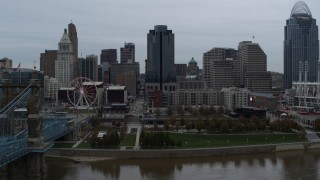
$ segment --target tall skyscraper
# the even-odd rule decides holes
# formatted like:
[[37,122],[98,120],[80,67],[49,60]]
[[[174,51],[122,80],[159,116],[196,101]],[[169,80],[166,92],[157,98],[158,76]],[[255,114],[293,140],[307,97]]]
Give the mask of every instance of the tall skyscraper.
[[78,70],[79,68],[79,75],[82,77],[86,77],[94,81],[98,81],[98,57],[99,56],[91,54],[93,55],[89,55],[85,57],[87,58],[79,58],[78,65],[79,65]]
[[126,43],[125,42],[124,47],[120,48],[120,63],[130,63],[135,62],[135,44],[133,43]]
[[76,27],[73,23],[69,23],[71,24],[68,24],[68,33],[70,40],[72,44],[73,56],[73,62],[74,66],[73,70],[74,70],[73,78],[75,78],[79,77],[78,66],[78,40]]
[[237,50],[230,48],[214,48],[203,54],[203,63],[204,79],[207,83],[208,87],[214,89],[219,90],[224,87],[238,86],[236,85],[238,84],[234,84],[234,79],[240,76],[236,74],[234,78],[234,74],[233,69],[234,63],[237,59]]
[[267,57],[263,50],[262,49],[259,44],[255,43],[250,43],[248,42],[244,44],[243,43],[241,51],[239,50],[241,54],[241,62],[242,60],[244,65],[242,68],[245,70],[241,70],[244,74],[244,87],[253,91],[270,91],[272,88],[272,82],[271,75],[267,70]]
[[117,62],[117,49],[103,49],[102,51],[101,49],[100,60],[100,64],[104,64],[102,63],[106,62],[110,64],[118,63]]
[[163,83],[175,82],[176,78],[174,68],[174,35],[171,30],[167,30],[167,26],[163,25],[155,25],[154,30],[150,30],[147,36],[147,62],[148,70],[146,73],[146,82],[155,83],[160,83],[160,90],[162,90]]
[[73,55],[74,55],[71,41],[67,33],[67,29],[65,29],[61,39],[58,45],[59,47],[57,56],[57,60],[55,62],[55,77],[61,85],[63,87],[67,87],[72,80],[73,80],[73,76],[74,60]]
[[57,58],[57,55],[58,51],[56,50],[45,50],[45,52],[40,54],[40,71],[43,71],[44,73],[44,75],[46,75],[50,77],[55,77],[55,62]]
[[[306,72],[308,78],[307,81],[314,82],[317,80],[317,69],[319,57],[319,50],[318,27],[316,24],[316,19],[313,19],[312,15],[307,5],[303,1],[298,1],[294,6],[291,12],[290,18],[286,22],[285,30],[284,35],[285,36],[284,41],[284,89],[291,89],[293,81],[299,81],[299,63],[308,64],[307,68],[303,68],[303,72]],[[306,73],[302,73],[302,79],[305,79],[304,74]]]

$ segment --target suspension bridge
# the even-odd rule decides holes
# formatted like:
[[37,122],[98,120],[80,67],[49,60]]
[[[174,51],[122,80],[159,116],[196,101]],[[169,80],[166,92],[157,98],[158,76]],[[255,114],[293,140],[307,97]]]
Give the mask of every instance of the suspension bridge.
[[42,105],[41,89],[38,81],[35,81],[26,86],[20,86],[10,87],[10,91],[4,84],[0,84],[1,101],[5,100],[6,94],[5,92],[16,91],[16,96],[0,110],[0,167],[4,166],[24,156],[29,153],[43,153],[54,145],[53,141],[68,134],[69,133],[79,128],[81,123],[89,121],[89,117],[73,118],[69,116],[60,116],[54,115],[48,116],[44,116],[41,111]]

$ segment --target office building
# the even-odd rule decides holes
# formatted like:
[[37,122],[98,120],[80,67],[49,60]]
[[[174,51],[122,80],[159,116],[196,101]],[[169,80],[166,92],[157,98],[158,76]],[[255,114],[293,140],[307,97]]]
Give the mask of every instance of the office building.
[[8,69],[12,68],[12,60],[6,57],[2,59],[0,59],[0,69]]
[[[318,27],[316,23],[316,19],[313,18],[311,13],[307,5],[303,1],[298,1],[294,6],[291,12],[290,18],[286,20],[286,25],[284,29],[284,81],[284,88],[288,89],[292,88],[292,83],[299,81],[299,63],[307,64],[303,69],[302,79],[307,79],[308,82],[316,82],[317,78],[317,69],[319,57],[319,48]],[[304,78],[306,74],[307,78]]]
[[185,78],[187,74],[187,64],[174,64],[174,67],[176,75],[176,79],[177,81],[182,79],[186,79]]
[[117,49],[103,49],[102,51],[101,49],[100,60],[100,64],[104,64],[102,63],[106,62],[110,64],[118,63],[117,62]]
[[40,54],[40,71],[43,71],[44,73],[44,75],[51,77],[55,77],[55,62],[57,58],[58,51],[56,50],[45,50],[45,52]]
[[193,57],[191,57],[193,58],[189,61],[187,69],[187,75],[199,75],[199,68],[196,61],[195,61]]
[[71,24],[68,24],[68,34],[72,45],[73,57],[73,65],[74,63],[73,71],[74,69],[73,79],[79,77],[78,66],[78,40],[76,27],[73,23],[69,23]]
[[139,63],[119,63],[117,64],[111,64],[109,70],[110,68],[110,83],[115,85],[126,86],[127,90],[129,96],[136,96],[138,91],[138,86],[139,76],[140,72]]
[[67,29],[65,29],[61,39],[58,45],[59,47],[57,56],[57,60],[55,62],[55,77],[60,84],[64,87],[67,87],[69,84],[73,79],[73,72],[74,64],[73,51],[72,44],[69,37],[67,33]]
[[155,83],[159,83],[159,90],[163,90],[163,84],[165,83],[176,82],[176,77],[174,69],[174,35],[171,30],[167,30],[167,26],[163,25],[155,25],[154,30],[150,30],[147,36],[147,63],[148,69],[146,73],[146,82]]
[[236,84],[234,84],[234,78],[240,77],[239,76],[239,74],[235,74],[235,72],[233,68],[238,57],[237,56],[237,50],[230,48],[214,48],[209,51],[203,54],[203,75],[204,79],[207,83],[208,87],[217,90],[221,90],[221,88],[226,87],[236,86]]
[[135,62],[135,44],[133,43],[126,43],[125,42],[124,47],[120,48],[120,63],[131,63]]
[[78,65],[79,65],[78,70],[79,68],[79,76],[84,77],[86,77],[92,80],[93,81],[98,81],[98,57],[99,56],[91,54],[93,55],[89,55],[85,57],[87,58],[79,58]]
[[242,72],[244,73],[244,87],[250,90],[255,92],[260,91],[271,91],[272,89],[272,81],[270,72],[267,72],[267,57],[266,55],[258,43],[246,43],[242,46],[241,53],[241,61],[243,61],[243,68]]

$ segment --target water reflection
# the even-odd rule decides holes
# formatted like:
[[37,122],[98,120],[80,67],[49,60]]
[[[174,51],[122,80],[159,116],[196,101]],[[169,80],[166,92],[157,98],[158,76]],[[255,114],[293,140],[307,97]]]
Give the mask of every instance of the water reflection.
[[70,162],[47,161],[48,173],[48,179],[62,179],[67,180],[80,179],[153,179],[157,180],[164,179],[170,180],[177,179],[262,179],[318,179],[319,175],[318,166],[320,163],[320,150],[311,150],[307,151],[299,151],[275,153],[268,153],[247,155],[227,156],[196,158],[157,159],[133,159],[111,160],[96,162],[75,164]]

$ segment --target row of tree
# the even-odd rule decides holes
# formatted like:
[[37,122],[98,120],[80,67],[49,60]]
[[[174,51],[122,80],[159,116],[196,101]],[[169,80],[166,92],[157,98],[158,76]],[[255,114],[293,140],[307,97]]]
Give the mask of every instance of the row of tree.
[[287,132],[292,132],[292,128],[293,129],[300,131],[303,131],[304,129],[299,124],[292,120],[286,119],[282,120],[278,120],[271,123],[270,124],[270,130],[276,131]]
[[102,138],[98,137],[97,138],[98,132],[96,132],[92,133],[91,138],[90,136],[89,142],[92,148],[118,148],[120,143],[120,138],[119,133],[117,129],[115,129],[111,131],[106,133]]
[[168,132],[147,132],[143,130],[142,131],[140,135],[140,139],[139,144],[140,142],[140,147],[145,149],[160,148],[165,148],[177,146],[182,146],[182,141],[175,141],[172,139],[170,137]]
[[208,132],[217,133],[232,133],[247,132],[257,130],[264,130],[269,124],[269,120],[265,119],[261,119],[257,117],[253,116],[251,119],[241,117],[237,120],[232,120],[225,117],[219,117],[217,116],[211,119],[208,118],[195,120],[184,120],[184,118],[180,118],[180,120],[176,119],[178,118],[173,117],[169,120],[164,122],[164,127],[167,131],[173,128],[177,130],[183,127],[187,130],[193,129],[197,129],[200,132],[204,130]]

